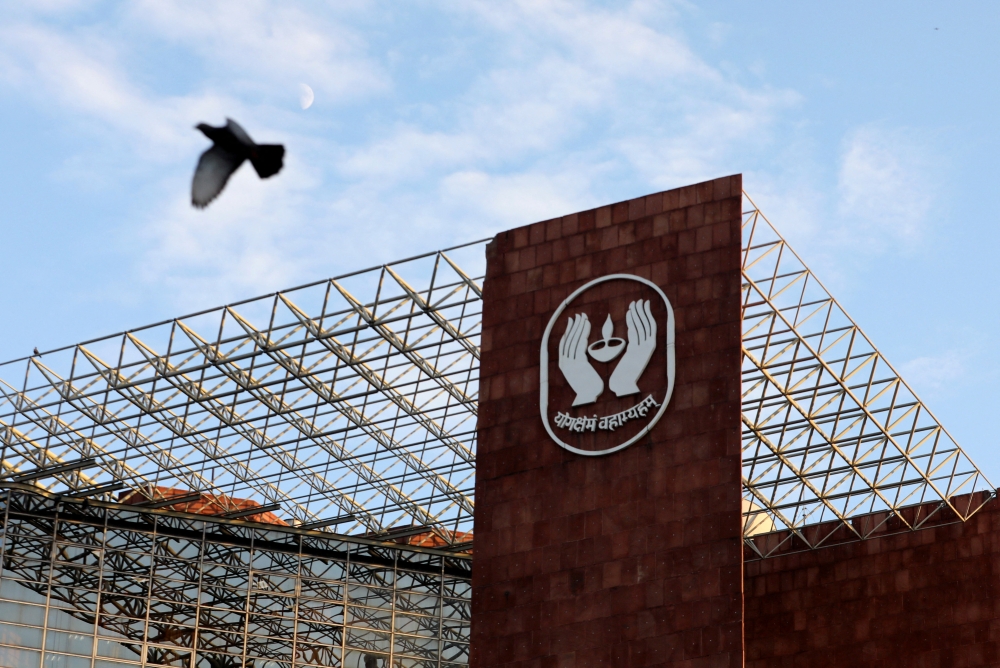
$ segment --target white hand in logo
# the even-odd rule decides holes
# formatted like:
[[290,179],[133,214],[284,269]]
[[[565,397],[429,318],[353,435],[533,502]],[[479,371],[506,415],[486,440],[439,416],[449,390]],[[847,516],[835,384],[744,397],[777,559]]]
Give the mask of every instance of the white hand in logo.
[[587,348],[591,326],[587,314],[579,314],[567,320],[567,328],[560,342],[559,353],[559,367],[567,381],[577,394],[572,406],[582,405],[595,402],[604,389],[604,382],[587,359]]
[[628,346],[621,360],[615,369],[609,381],[609,388],[620,397],[640,392],[636,382],[644,371],[656,347],[656,323],[651,314],[649,300],[639,300],[631,303],[626,315]]

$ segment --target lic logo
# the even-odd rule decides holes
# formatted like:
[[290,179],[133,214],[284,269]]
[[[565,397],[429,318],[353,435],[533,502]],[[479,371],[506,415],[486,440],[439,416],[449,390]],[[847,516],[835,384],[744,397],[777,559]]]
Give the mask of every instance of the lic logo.
[[[544,332],[540,353],[540,406],[542,421],[550,437],[561,447],[578,454],[592,456],[612,453],[633,444],[648,433],[664,413],[674,386],[674,317],[670,302],[659,287],[647,279],[627,274],[613,274],[593,280],[572,293],[554,312]],[[594,322],[602,322],[600,332],[595,331]]]

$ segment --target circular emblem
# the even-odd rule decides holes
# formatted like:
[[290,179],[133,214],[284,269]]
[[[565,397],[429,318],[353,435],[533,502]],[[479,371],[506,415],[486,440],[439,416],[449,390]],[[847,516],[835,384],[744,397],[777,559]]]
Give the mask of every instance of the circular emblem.
[[673,390],[675,373],[674,317],[670,301],[658,286],[645,278],[627,274],[612,274],[593,280],[576,290],[559,305],[546,326],[540,349],[540,412],[546,431],[558,445],[572,452],[587,456],[605,455],[627,447],[645,436],[664,414]]

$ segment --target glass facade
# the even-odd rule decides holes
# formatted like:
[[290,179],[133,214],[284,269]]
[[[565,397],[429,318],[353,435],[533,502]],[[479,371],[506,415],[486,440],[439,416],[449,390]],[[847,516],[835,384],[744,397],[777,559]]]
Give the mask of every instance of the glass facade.
[[110,503],[68,499],[26,489],[22,484],[0,491],[3,514],[0,583],[0,666],[7,668],[121,668],[152,665],[191,668],[288,668],[300,666],[363,668],[465,666],[468,662],[471,557],[371,540],[229,520],[215,520],[168,511],[139,509]]

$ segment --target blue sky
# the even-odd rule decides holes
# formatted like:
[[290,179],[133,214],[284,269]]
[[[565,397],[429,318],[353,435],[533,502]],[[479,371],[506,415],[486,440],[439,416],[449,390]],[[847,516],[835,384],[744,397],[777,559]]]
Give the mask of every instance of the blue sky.
[[[985,2],[839,2],[747,1],[575,3],[554,0],[379,3],[345,0],[334,3],[38,0],[0,5],[0,256],[2,263],[0,359],[10,359],[284,287],[483,237],[508,227],[740,171],[748,192],[992,480],[1000,484],[1000,460],[993,418],[1000,395],[998,202],[1000,11]],[[238,119],[256,139],[287,144],[286,170],[263,183],[245,166],[207,211],[194,211],[188,202],[191,171],[207,141],[192,127],[201,120],[218,125],[227,115]],[[304,111],[298,102],[301,83],[315,89],[315,103]]]

